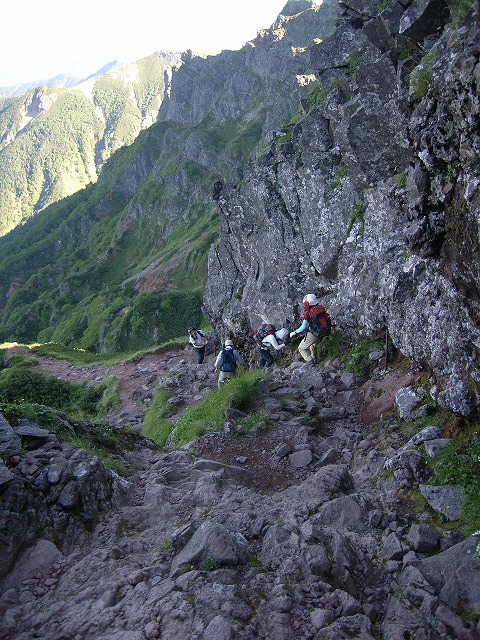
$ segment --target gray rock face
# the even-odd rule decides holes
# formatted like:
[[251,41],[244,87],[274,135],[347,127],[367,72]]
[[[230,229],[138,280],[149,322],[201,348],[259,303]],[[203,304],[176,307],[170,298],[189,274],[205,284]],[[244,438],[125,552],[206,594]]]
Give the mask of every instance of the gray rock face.
[[[0,472],[0,580],[8,573],[19,555],[40,536],[47,538],[63,552],[69,551],[75,540],[80,539],[95,526],[101,513],[125,498],[128,484],[106,468],[100,460],[83,450],[72,451],[69,446],[61,444],[53,434],[29,421],[23,422],[12,428],[4,417],[0,416],[0,437],[3,444],[1,453]],[[26,453],[21,452],[20,442],[25,444]]]
[[[355,339],[360,333],[374,336],[387,328],[397,348],[416,363],[428,363],[439,379],[438,403],[457,414],[469,415],[474,405],[469,375],[477,375],[479,340],[478,308],[480,272],[478,257],[479,192],[475,164],[480,145],[477,123],[479,111],[478,30],[472,19],[458,30],[451,29],[434,41],[447,18],[446,4],[439,0],[406,3],[394,2],[378,16],[372,7],[354,2],[341,3],[343,14],[334,35],[309,48],[311,72],[316,78],[318,100],[303,105],[304,117],[275,135],[265,153],[246,171],[241,184],[223,184],[215,193],[222,217],[221,239],[209,255],[209,274],[205,297],[207,313],[218,330],[243,334],[263,320],[281,325],[299,318],[299,303],[310,290],[323,299],[341,332]],[[422,38],[429,56],[417,69],[429,78],[427,96],[413,99],[401,52],[412,51]],[[432,71],[425,70],[428,60],[435,60]]]
[[435,511],[444,515],[450,520],[456,520],[461,516],[463,509],[463,502],[464,494],[463,487],[459,485],[438,486],[420,485],[419,487],[420,491],[429,504]]

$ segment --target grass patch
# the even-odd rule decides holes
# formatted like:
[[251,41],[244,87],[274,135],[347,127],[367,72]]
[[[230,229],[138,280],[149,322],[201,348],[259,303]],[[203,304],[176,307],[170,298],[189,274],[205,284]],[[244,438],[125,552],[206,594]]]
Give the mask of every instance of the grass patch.
[[377,365],[377,361],[370,359],[369,354],[371,351],[384,349],[384,345],[379,341],[364,340],[353,346],[350,350],[347,355],[342,358],[346,368],[354,374],[356,379],[360,382],[366,382],[371,376]]
[[261,379],[265,379],[265,375],[262,371],[254,370],[241,373],[219,388],[211,391],[199,402],[185,410],[179,420],[172,434],[172,445],[181,446],[197,439],[208,432],[217,431],[222,431],[225,420],[225,409],[232,408],[247,411],[253,407],[259,395],[256,383]]
[[355,205],[352,209],[349,222],[347,228],[346,236],[348,237],[354,224],[357,222],[361,222],[363,227],[364,220],[364,216],[366,209],[366,203],[362,203]]
[[450,11],[450,18],[454,26],[460,26],[463,22],[472,8],[474,4],[474,0],[449,0],[448,4]]
[[70,383],[38,371],[22,364],[2,371],[0,375],[0,403],[32,403],[47,406],[76,415],[85,416],[93,416],[97,414],[97,403],[101,398],[105,387],[101,384],[97,385],[89,385],[85,382],[79,383]]
[[352,75],[353,79],[356,79],[356,74],[358,69],[363,61],[363,54],[359,51],[355,51],[350,54],[349,59],[349,68]]
[[320,366],[324,366],[327,361],[332,360],[340,360],[345,368],[353,373],[359,383],[366,382],[371,376],[374,370],[378,365],[378,361],[370,359],[369,354],[373,351],[385,349],[383,342],[376,340],[363,340],[358,343],[353,345],[345,340],[339,332],[333,332],[327,337],[322,339],[317,347],[317,360]]
[[440,486],[458,484],[463,486],[465,498],[464,511],[458,523],[461,532],[465,535],[469,535],[480,529],[480,436],[477,425],[473,425],[459,433],[452,442],[444,448],[435,460],[429,460],[428,463],[434,474],[428,483]]
[[113,375],[105,377],[100,386],[103,387],[102,395],[97,405],[96,411],[98,415],[106,415],[111,410],[119,407],[121,403],[120,394],[120,381],[114,376]]
[[349,348],[349,346],[340,333],[333,331],[329,336],[322,339],[317,346],[317,360],[320,366],[324,366],[327,361],[332,360],[340,359],[345,355]]
[[395,179],[395,183],[397,190],[405,188],[406,185],[407,175],[405,171],[396,174]]
[[428,90],[433,67],[436,61],[436,51],[431,51],[423,57],[419,65],[413,69],[410,75],[410,80],[409,93],[411,98],[415,100],[423,98],[427,95]]
[[153,397],[152,402],[145,415],[142,430],[142,434],[150,439],[159,446],[163,447],[173,428],[173,424],[164,418],[171,411],[172,407],[167,402],[173,395],[163,387],[158,387],[155,392]]
[[346,176],[348,172],[347,165],[343,162],[342,162],[339,167],[337,172],[337,176],[335,180],[330,183],[329,182],[328,188],[331,192],[332,191],[339,187],[341,183],[342,179],[342,178]]

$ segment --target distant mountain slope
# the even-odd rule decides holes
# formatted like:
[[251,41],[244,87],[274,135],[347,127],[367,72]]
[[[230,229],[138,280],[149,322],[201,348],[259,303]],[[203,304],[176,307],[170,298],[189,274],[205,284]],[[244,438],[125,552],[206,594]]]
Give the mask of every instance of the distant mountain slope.
[[0,99],[0,235],[3,235],[49,205],[96,181],[100,168],[115,150],[134,141],[140,130],[155,122],[174,65],[180,64],[180,54],[161,52],[131,64],[112,69],[100,76],[96,75],[72,88],[37,87],[20,96]]
[[75,76],[62,74],[57,76],[47,79],[23,83],[19,85],[15,85],[3,87],[0,87],[0,97],[4,97],[21,96],[32,90],[33,90],[39,87],[48,87],[67,88],[75,86],[85,79]]
[[87,77],[79,77],[66,74],[62,74],[46,79],[36,80],[16,85],[0,87],[0,97],[22,96],[28,92],[40,87],[71,88],[91,78],[100,76],[117,67],[126,65],[118,60],[114,60],[107,63],[95,72]]
[[[174,69],[168,94],[161,105],[158,121],[137,137],[131,145],[118,149],[104,165],[98,182],[50,207],[5,238],[0,249],[0,301],[2,309],[0,340],[56,340],[95,350],[114,351],[151,344],[183,333],[202,302],[208,250],[217,235],[220,222],[211,189],[221,179],[242,180],[243,167],[254,158],[256,148],[298,111],[300,98],[308,91],[308,45],[333,31],[337,0],[330,0],[320,7],[311,0],[291,0],[271,29],[263,32],[239,51],[225,51],[217,56],[184,55],[182,65]],[[158,311],[184,303],[184,322],[167,326]],[[178,288],[191,294],[189,299],[175,297]]]

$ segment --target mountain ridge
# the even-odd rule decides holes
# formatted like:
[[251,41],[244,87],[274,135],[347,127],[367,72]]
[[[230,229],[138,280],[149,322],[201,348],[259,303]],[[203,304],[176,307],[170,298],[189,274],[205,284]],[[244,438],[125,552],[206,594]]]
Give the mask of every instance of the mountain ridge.
[[[305,70],[305,45],[320,33],[330,33],[336,2],[324,7],[328,20],[324,27],[322,13],[313,22],[305,10],[296,18],[280,17],[273,29],[260,35],[255,43],[247,44],[242,50],[205,58],[188,53],[172,77],[169,93],[163,101],[159,121],[143,132],[131,145],[119,149],[105,165],[99,182],[55,205],[25,225],[25,233],[17,232],[2,243],[0,272],[3,314],[2,337],[28,340],[41,332],[44,339],[79,341],[84,348],[109,350],[120,344],[127,344],[131,330],[127,316],[119,317],[119,309],[129,308],[143,286],[134,273],[146,273],[152,268],[152,282],[160,275],[161,290],[177,287],[191,289],[193,281],[200,287],[205,283],[208,248],[215,239],[218,228],[218,216],[211,195],[212,185],[224,176],[235,175],[241,180],[241,165],[250,160],[255,147],[272,126],[279,126],[297,110],[298,95],[285,93],[286,82],[296,91],[307,91],[297,85],[296,74]],[[151,343],[157,320],[151,317],[144,328],[144,345]],[[285,41],[285,33],[297,20],[306,21],[306,30],[299,29]],[[180,252],[187,256],[180,264],[172,265],[172,254]],[[39,246],[49,246],[47,256]],[[42,237],[42,244],[36,246],[36,237]],[[314,3],[301,2],[303,8]],[[20,279],[12,278],[16,269]]]
[[0,231],[4,234],[50,204],[72,194],[92,182],[96,182],[100,170],[104,163],[116,149],[133,141],[138,133],[155,121],[162,100],[170,69],[180,62],[180,54],[173,52],[159,52],[129,65],[117,66],[84,79],[69,88],[35,87],[19,96],[0,99]]

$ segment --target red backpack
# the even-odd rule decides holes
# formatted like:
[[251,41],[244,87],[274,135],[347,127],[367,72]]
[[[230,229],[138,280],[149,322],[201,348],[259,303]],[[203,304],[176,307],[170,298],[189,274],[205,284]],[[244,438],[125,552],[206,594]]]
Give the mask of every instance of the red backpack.
[[275,325],[270,323],[264,323],[259,326],[257,330],[253,335],[253,338],[258,345],[260,345],[266,336],[269,335],[275,334],[276,330]]
[[330,335],[331,329],[331,321],[330,317],[323,306],[319,305],[314,305],[309,308],[309,331],[317,337],[324,337]]

